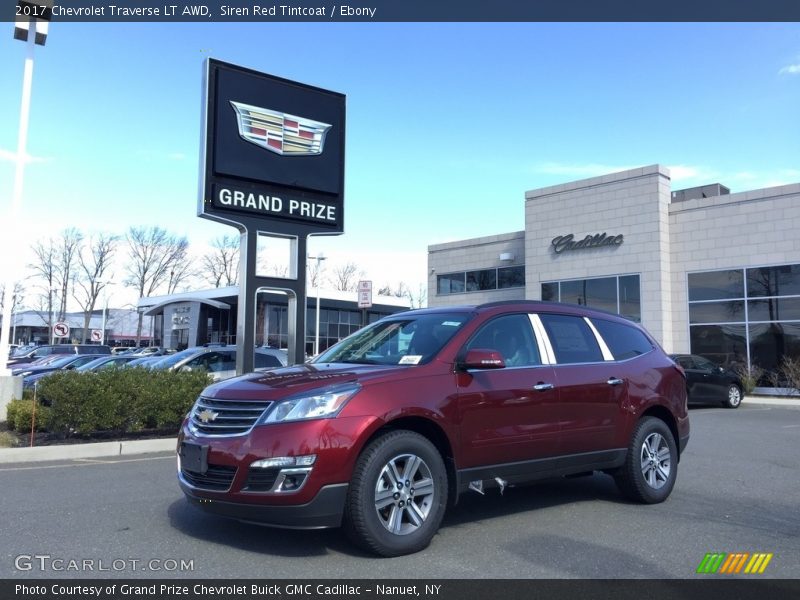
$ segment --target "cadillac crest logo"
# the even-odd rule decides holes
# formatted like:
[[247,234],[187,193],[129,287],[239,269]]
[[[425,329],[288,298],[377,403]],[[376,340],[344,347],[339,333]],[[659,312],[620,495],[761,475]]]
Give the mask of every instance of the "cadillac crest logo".
[[219,413],[212,411],[208,409],[205,409],[197,414],[197,418],[203,423],[208,423],[215,420]]
[[326,134],[330,130],[331,125],[301,117],[237,102],[230,101],[236,113],[240,136],[247,141],[283,156],[305,156],[320,155],[323,151]]

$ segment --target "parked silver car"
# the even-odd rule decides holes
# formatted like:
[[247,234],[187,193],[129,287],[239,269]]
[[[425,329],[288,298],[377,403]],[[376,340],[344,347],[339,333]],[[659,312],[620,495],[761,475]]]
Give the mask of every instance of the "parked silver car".
[[[226,346],[215,346],[190,348],[165,357],[158,361],[148,366],[153,369],[168,369],[178,371],[206,370],[216,382],[236,376],[236,346],[232,345]],[[261,370],[282,367],[288,364],[287,350],[260,347],[255,349],[255,370]]]

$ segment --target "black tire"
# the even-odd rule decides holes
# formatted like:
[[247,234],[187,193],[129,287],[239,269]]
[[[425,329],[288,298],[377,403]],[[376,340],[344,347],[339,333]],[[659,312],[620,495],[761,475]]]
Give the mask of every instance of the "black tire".
[[615,475],[616,483],[625,496],[637,502],[651,504],[663,502],[670,494],[674,486],[677,475],[678,453],[674,438],[668,426],[660,419],[653,417],[643,417],[634,428],[625,463]]
[[[349,537],[362,548],[386,557],[414,553],[427,547],[439,528],[447,504],[448,484],[444,461],[436,448],[426,437],[411,431],[399,430],[390,432],[376,439],[367,446],[358,458],[348,492],[344,516],[343,526]],[[404,477],[410,468],[411,472],[409,480]]]
[[735,384],[731,384],[728,389],[726,399],[724,402],[724,406],[730,409],[734,409],[738,408],[741,404],[742,400],[742,391],[740,387]]

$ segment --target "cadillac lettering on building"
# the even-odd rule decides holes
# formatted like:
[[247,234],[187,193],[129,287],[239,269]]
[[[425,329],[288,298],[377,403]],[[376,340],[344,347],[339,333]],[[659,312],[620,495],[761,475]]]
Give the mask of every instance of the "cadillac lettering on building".
[[565,251],[569,251],[605,247],[616,247],[621,245],[624,240],[623,235],[609,236],[605,233],[600,234],[587,235],[581,240],[575,241],[574,234],[570,234],[556,237],[551,242],[553,250],[556,254],[560,254]]

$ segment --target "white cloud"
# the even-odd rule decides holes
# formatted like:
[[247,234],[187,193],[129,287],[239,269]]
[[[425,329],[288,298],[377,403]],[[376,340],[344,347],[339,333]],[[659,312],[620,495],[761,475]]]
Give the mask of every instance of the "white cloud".
[[[17,159],[17,153],[6,149],[0,148],[0,162],[8,162],[15,163]],[[48,161],[49,159],[42,157],[33,156],[28,153],[26,162],[29,164],[32,163],[39,163]]]
[[796,75],[800,74],[800,63],[796,64],[793,64],[782,67],[779,71],[779,75],[785,75],[783,74],[792,75]]

